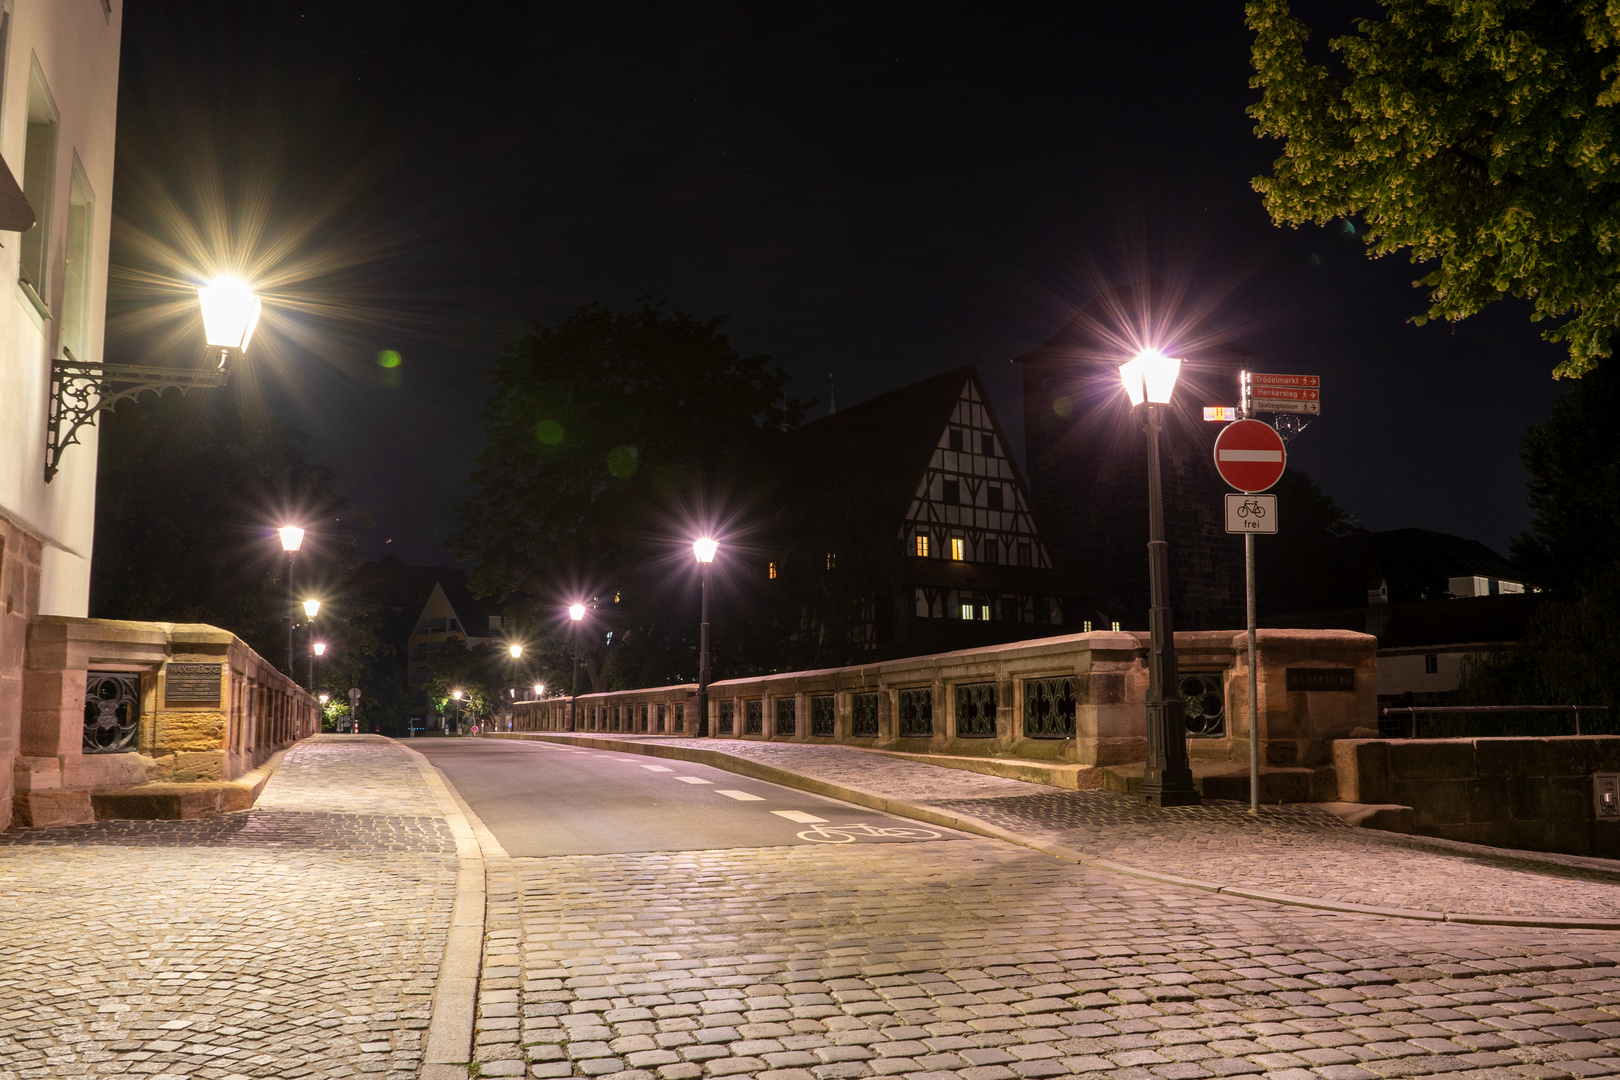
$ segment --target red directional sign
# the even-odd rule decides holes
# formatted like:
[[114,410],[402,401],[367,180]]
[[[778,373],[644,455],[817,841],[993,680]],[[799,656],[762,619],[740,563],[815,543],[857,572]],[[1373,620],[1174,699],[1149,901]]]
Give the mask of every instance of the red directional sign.
[[1215,464],[1222,478],[1232,487],[1242,492],[1258,492],[1271,488],[1280,478],[1287,462],[1284,442],[1272,427],[1258,420],[1246,419],[1234,422],[1223,429],[1215,443]]

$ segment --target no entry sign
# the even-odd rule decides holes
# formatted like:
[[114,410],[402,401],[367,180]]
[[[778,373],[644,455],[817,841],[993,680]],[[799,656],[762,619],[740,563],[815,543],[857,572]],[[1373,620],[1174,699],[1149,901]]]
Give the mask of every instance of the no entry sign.
[[1216,467],[1223,479],[1231,486],[1241,492],[1258,492],[1271,488],[1280,478],[1287,462],[1284,442],[1272,427],[1258,420],[1246,419],[1237,421],[1224,428],[1216,440],[1214,454]]

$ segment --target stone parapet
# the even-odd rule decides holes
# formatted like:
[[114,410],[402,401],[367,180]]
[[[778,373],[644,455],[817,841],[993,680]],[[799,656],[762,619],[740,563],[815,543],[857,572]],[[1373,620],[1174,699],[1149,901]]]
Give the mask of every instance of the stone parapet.
[[[23,825],[60,824],[116,814],[141,784],[222,784],[249,772],[279,750],[319,730],[319,707],[307,692],[228,631],[205,625],[36,616],[28,623],[17,753],[6,771],[15,791],[4,807]],[[88,687],[92,675],[119,680],[129,690],[123,708],[132,725],[127,743],[112,752],[94,750],[87,739]],[[229,798],[191,795],[179,790],[167,793],[189,816],[193,805],[234,806]]]
[[[850,745],[911,753],[1043,762],[1074,766],[1125,766],[1146,758],[1147,636],[1144,632],[1094,632],[907,658],[853,667],[783,673],[711,683],[709,733],[717,737]],[[1376,721],[1376,640],[1368,635],[1332,630],[1264,630],[1258,633],[1259,701],[1262,759],[1271,770],[1324,774],[1327,790],[1317,794],[1310,779],[1297,786],[1303,797],[1330,797],[1333,740],[1374,733]],[[1248,753],[1246,636],[1241,630],[1177,633],[1178,655],[1188,694],[1197,694],[1201,714],[1220,720],[1189,740],[1190,754],[1202,774],[1242,773],[1246,786]],[[696,734],[696,686],[689,684],[578,696],[573,730],[676,736]],[[569,730],[568,698],[516,703],[512,726],[519,731]],[[1064,712],[1064,724],[1053,725],[1052,709]]]

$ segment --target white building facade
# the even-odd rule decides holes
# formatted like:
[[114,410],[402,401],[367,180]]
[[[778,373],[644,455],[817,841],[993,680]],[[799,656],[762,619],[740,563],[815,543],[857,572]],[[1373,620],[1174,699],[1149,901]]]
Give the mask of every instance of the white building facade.
[[97,463],[97,430],[87,425],[61,459],[59,471],[48,483],[45,476],[53,357],[96,363],[102,359],[113,180],[122,0],[0,0],[0,156],[37,219],[27,232],[0,231],[0,443],[0,796],[0,807],[10,809],[24,703],[22,680],[29,621],[40,615],[86,616],[88,607]]

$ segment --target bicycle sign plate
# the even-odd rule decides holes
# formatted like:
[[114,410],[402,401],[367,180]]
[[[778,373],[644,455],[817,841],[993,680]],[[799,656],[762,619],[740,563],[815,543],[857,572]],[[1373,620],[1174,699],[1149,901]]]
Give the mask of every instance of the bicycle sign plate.
[[1227,533],[1241,534],[1245,533],[1274,534],[1278,532],[1277,521],[1277,499],[1276,495],[1252,494],[1226,494],[1225,499],[1225,529]]

